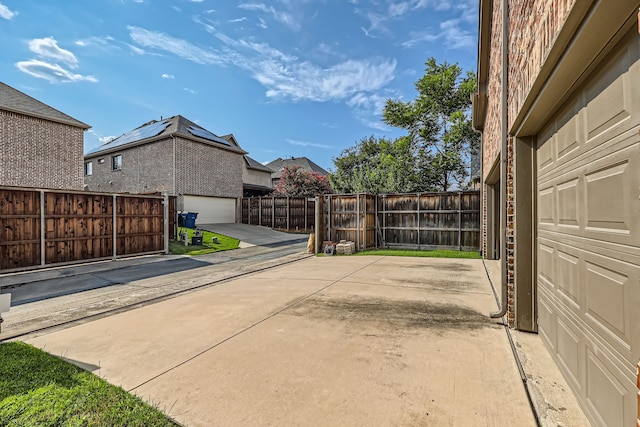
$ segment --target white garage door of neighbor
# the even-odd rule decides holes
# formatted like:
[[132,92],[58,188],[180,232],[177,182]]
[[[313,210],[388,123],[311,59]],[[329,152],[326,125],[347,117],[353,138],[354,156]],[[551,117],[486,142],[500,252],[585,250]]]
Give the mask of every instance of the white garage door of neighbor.
[[577,94],[538,136],[537,167],[537,277],[539,331],[581,402],[592,424],[611,427],[636,425],[636,365],[640,357],[640,40],[636,30],[629,33]]
[[236,223],[236,199],[232,198],[207,197],[203,196],[192,196],[184,195],[184,210],[190,212],[198,212],[196,224]]

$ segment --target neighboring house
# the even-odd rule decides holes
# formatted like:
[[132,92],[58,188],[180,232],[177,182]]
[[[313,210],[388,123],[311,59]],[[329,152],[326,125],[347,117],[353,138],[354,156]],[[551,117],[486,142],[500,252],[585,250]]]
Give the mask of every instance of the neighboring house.
[[84,133],[90,126],[71,117],[5,84],[0,81],[0,185],[54,189],[83,190],[83,169]]
[[85,154],[85,183],[88,190],[114,192],[149,193],[168,191],[170,195],[178,195],[178,209],[198,213],[196,224],[235,222],[243,189],[242,174],[245,151],[240,148],[235,139],[223,139],[181,116],[177,115],[169,118],[151,121]]
[[324,177],[330,174],[327,171],[306,157],[293,157],[285,159],[279,158],[271,162],[266,164],[267,167],[273,170],[273,172],[271,176],[273,189],[275,188],[279,182],[282,171],[285,166],[289,168],[295,167],[299,167],[308,172],[316,172]]
[[509,325],[520,330],[538,332],[567,379],[593,426],[636,426],[637,404],[636,366],[640,357],[640,40],[638,30],[638,2],[626,0],[609,1],[581,0],[496,1],[480,0],[478,91],[474,96],[473,127],[482,131],[483,253],[486,259],[501,259],[503,291]]
[[269,168],[253,159],[247,155],[244,156],[243,175],[243,197],[268,196],[273,190],[271,178],[273,171]]

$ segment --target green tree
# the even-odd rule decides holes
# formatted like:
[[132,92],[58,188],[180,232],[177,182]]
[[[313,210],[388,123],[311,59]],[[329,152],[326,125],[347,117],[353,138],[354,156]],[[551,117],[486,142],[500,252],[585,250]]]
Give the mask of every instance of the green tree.
[[416,179],[415,170],[416,170],[411,141],[409,138],[403,138],[393,141],[383,138],[376,139],[373,135],[367,138],[362,138],[358,144],[342,151],[341,155],[333,159],[336,171],[330,175],[331,185],[337,193],[357,193],[364,192],[376,194],[410,192],[414,190]]
[[468,175],[469,155],[479,146],[479,135],[473,131],[470,118],[471,95],[476,89],[475,73],[468,72],[463,77],[461,68],[456,64],[451,65],[446,62],[438,64],[434,58],[429,58],[426,63],[425,75],[414,84],[419,96],[413,101],[387,100],[383,113],[383,121],[392,126],[406,129],[413,147],[419,181],[414,191],[447,190],[455,183],[462,188]]
[[285,166],[282,171],[280,178],[274,192],[274,196],[309,197],[313,197],[317,195],[333,193],[328,177],[318,174],[317,172],[307,171],[298,166],[289,167]]

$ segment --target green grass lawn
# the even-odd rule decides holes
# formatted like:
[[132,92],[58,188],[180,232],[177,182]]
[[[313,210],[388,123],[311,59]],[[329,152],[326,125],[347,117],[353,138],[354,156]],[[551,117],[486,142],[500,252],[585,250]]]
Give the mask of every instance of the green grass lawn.
[[110,384],[94,375],[36,348],[21,342],[0,343],[0,425],[21,427],[62,426],[177,426],[160,411],[120,388]]
[[[195,232],[195,229],[179,228],[178,231],[188,231],[189,235],[189,246],[184,246],[183,242],[171,240],[169,243],[169,250],[171,254],[198,255],[234,249],[237,249],[239,245],[239,240],[234,238],[211,232],[204,230],[200,230],[203,235],[203,245],[191,245],[191,238]],[[212,243],[213,237],[217,237],[219,243]]]
[[425,257],[451,258],[481,259],[479,251],[468,251],[446,250],[412,250],[390,249],[374,249],[355,253],[354,255],[364,256],[368,255],[389,256]]

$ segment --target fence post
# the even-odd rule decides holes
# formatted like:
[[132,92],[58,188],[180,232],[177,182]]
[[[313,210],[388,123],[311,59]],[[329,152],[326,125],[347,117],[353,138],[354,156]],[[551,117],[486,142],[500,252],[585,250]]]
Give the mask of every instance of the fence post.
[[271,220],[271,228],[274,229],[275,229],[275,197],[272,196],[271,211],[272,211]]
[[305,196],[303,200],[304,200],[304,228],[305,232],[307,231],[308,227],[307,223],[308,223],[307,219],[308,213],[308,198]]
[[360,244],[360,206],[359,202],[360,198],[360,194],[358,192],[356,195],[356,215],[357,219],[356,224],[356,246],[358,251],[362,250],[361,249]]
[[258,225],[262,226],[262,197],[260,197],[258,198],[259,202],[259,218]]
[[318,254],[320,251],[320,196],[315,196],[315,223],[314,227],[315,231],[315,254]]
[[328,198],[328,216],[327,214],[328,220],[328,239],[330,242],[332,238],[331,219],[331,195],[329,195]]
[[386,193],[383,197],[382,215],[383,217],[382,225],[382,229],[383,239],[384,245],[386,245],[386,198]]
[[421,227],[420,210],[421,204],[420,206],[421,198],[421,193],[417,193],[417,229],[418,227],[417,234],[417,242],[418,250],[422,249],[421,248],[421,241],[420,237],[421,233]]
[[290,203],[290,198],[291,197],[287,196],[287,231],[290,231],[290,208],[291,210]]
[[167,190],[163,190],[163,207],[164,229],[164,250],[165,254],[169,255],[169,195]]
[[40,216],[40,251],[41,261],[40,265],[45,267],[46,263],[46,244],[45,239],[46,235],[45,230],[45,194],[44,190],[40,190],[40,211],[41,209]]
[[461,221],[462,217],[462,192],[459,191],[458,194],[458,247],[460,252],[462,249],[462,241],[461,237],[462,231],[462,225]]
[[112,260],[116,261],[117,255],[117,201],[117,197],[114,193],[113,198],[113,204],[112,211],[113,215],[112,222],[113,220],[112,227],[112,240],[113,238],[112,249]]

